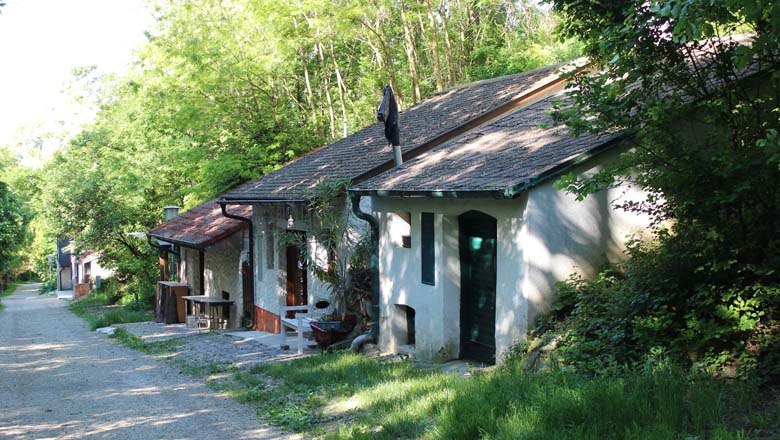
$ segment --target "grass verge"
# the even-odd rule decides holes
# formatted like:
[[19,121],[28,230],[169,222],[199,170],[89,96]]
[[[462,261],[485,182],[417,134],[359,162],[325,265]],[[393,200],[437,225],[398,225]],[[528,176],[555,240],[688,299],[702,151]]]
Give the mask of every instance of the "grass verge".
[[122,305],[110,304],[108,295],[98,292],[94,292],[86,297],[70,303],[69,308],[76,315],[88,321],[92,330],[116,324],[149,321],[153,319],[153,312],[150,310],[137,310],[132,304]]
[[[332,439],[387,439],[410,438],[433,439],[706,439],[780,439],[780,400],[771,392],[762,391],[752,383],[718,381],[703,375],[691,375],[665,366],[621,377],[591,378],[561,371],[530,375],[526,373],[521,361],[510,361],[504,366],[466,378],[434,369],[421,369],[408,362],[389,362],[343,352],[259,365],[243,371],[228,363],[213,362],[200,365],[189,364],[173,357],[166,360],[186,373],[205,379],[209,386],[254,407],[267,422],[282,428]],[[149,354],[172,353],[181,340],[147,343],[119,328],[114,336],[127,346]]]
[[719,382],[703,376],[694,377],[666,368],[619,378],[587,378],[562,371],[529,376],[517,362],[467,378],[432,370],[421,370],[406,362],[387,363],[348,353],[337,353],[279,363],[266,364],[235,374],[232,381],[222,383],[222,389],[241,401],[254,405],[269,423],[288,429],[313,433],[333,439],[384,438],[463,439],[645,439],[698,438],[719,439],[772,438],[780,432],[780,404],[774,400],[769,406],[759,404],[757,388],[749,384]]
[[[6,289],[0,292],[0,298],[6,297],[12,295],[15,291],[18,286],[18,283],[9,283],[6,288]],[[2,311],[6,308],[5,305],[0,302],[0,311]]]
[[125,346],[143,352],[143,353],[156,355],[173,353],[180,344],[179,341],[173,340],[174,339],[147,343],[140,338],[127,332],[124,328],[117,328],[111,337],[116,339]]

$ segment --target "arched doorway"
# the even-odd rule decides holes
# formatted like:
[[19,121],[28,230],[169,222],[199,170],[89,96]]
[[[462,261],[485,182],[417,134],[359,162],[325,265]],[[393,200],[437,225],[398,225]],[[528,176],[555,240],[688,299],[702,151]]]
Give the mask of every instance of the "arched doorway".
[[470,211],[459,216],[459,246],[461,281],[460,328],[461,328],[460,357],[490,364],[495,364],[495,336],[496,272],[497,224],[496,219],[486,214],[476,211]]

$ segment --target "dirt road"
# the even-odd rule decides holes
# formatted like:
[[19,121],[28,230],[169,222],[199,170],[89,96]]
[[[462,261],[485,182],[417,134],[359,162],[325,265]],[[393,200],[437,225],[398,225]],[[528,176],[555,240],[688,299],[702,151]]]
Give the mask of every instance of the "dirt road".
[[38,296],[38,284],[20,285],[15,294],[2,300],[8,309],[0,313],[0,438],[109,438],[113,439],[284,438],[283,434],[262,424],[249,408],[210,390],[199,381],[154,358],[124,347],[88,330],[86,323],[69,312],[62,301],[50,296]]

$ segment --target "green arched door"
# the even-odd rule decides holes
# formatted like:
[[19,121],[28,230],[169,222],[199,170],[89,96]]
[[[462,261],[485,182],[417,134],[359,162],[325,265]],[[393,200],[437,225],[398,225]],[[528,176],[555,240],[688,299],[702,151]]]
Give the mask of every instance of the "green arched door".
[[491,364],[495,364],[495,315],[496,293],[496,219],[481,212],[469,211],[459,217],[459,246],[461,277],[461,303],[460,307],[461,345],[461,357]]

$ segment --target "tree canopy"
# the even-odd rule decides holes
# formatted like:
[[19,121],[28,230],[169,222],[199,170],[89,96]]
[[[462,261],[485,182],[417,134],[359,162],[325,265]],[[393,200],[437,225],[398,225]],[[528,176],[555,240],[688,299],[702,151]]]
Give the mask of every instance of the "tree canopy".
[[391,84],[403,108],[456,84],[530,69],[579,56],[580,46],[573,40],[555,41],[556,15],[528,0],[447,1],[365,0],[338,1],[300,0],[285,2],[263,0],[216,1],[152,0],[150,4],[157,22],[145,45],[138,50],[132,68],[125,76],[96,76],[94,67],[76,69],[72,88],[81,100],[99,108],[96,120],[70,141],[40,172],[34,203],[47,231],[39,230],[36,237],[73,236],[83,247],[106,253],[104,261],[119,268],[119,274],[152,273],[153,263],[149,246],[127,234],[147,230],[162,220],[162,206],[174,204],[188,209],[242,182],[267,173],[315,147],[337,140],[371,123],[384,86]]

